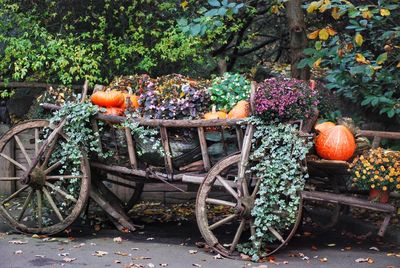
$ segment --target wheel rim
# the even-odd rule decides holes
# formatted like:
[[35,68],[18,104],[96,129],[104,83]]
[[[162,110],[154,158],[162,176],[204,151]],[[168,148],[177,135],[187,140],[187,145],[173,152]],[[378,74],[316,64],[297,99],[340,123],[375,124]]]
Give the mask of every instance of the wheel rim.
[[[62,142],[68,138],[60,132],[55,142],[49,144],[38,164],[29,175],[31,182],[27,185],[20,185],[19,180],[39,150],[49,125],[48,120],[33,120],[18,125],[9,130],[0,140],[0,157],[14,169],[15,176],[0,177],[0,183],[15,181],[18,190],[11,194],[0,196],[0,214],[9,225],[18,231],[26,233],[46,234],[50,235],[63,231],[76,220],[85,206],[89,195],[90,173],[89,165],[85,156],[81,158],[80,165],[76,174],[65,174],[59,160],[55,157],[57,150],[61,150]],[[17,158],[18,153],[14,156],[7,152],[6,148],[13,145],[21,157]]]
[[[239,187],[229,189],[229,185],[233,186],[233,181],[228,179],[230,170],[237,175],[237,167],[240,161],[240,154],[236,154],[228,157],[220,161],[211,169],[201,185],[198,192],[196,203],[196,216],[198,225],[201,233],[207,244],[219,253],[226,257],[235,258],[241,257],[236,248],[238,244],[245,242],[250,242],[250,236],[255,236],[254,217],[251,216],[251,211],[254,206],[260,180],[253,179],[247,175],[247,183],[242,185],[247,185],[248,189],[244,189],[240,187],[242,182],[235,182]],[[267,249],[263,249],[261,253],[265,256],[269,256],[277,251],[288,243],[295,233],[297,228],[301,221],[301,214],[302,200],[300,199],[299,209],[296,215],[296,220],[294,224],[283,233],[278,226],[272,226],[269,230],[271,234],[275,236],[276,242],[267,245]],[[210,218],[210,205],[218,205],[227,208],[225,215],[216,219],[212,214]],[[230,197],[227,198],[222,195],[218,197],[214,197],[216,188],[223,189]],[[226,227],[225,232],[217,230]]]

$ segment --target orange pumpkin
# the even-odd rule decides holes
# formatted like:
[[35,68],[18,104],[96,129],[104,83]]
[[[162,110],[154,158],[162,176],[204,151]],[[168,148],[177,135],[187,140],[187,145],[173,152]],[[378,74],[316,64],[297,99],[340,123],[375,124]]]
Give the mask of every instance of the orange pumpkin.
[[321,133],[330,128],[335,126],[336,125],[332,122],[322,122],[324,123],[317,124],[314,126],[314,130],[315,129],[317,133]]
[[217,119],[225,119],[227,118],[227,114],[225,112],[221,111],[216,111],[216,107],[214,105],[212,108],[212,111],[207,113],[204,115],[204,119],[208,120]]
[[315,144],[316,151],[318,155],[324,159],[333,160],[341,160],[346,161],[350,159],[354,153],[356,148],[355,138],[349,129],[344,126],[339,125],[330,128],[325,131],[321,132],[316,139]]
[[117,107],[121,106],[124,101],[124,96],[122,92],[114,90],[110,90],[112,91],[98,91],[93,94],[92,93],[91,99],[92,103],[103,107]]
[[130,98],[131,106],[132,108],[137,109],[139,108],[139,102],[138,104],[139,96],[127,93],[123,93],[124,97],[124,100],[120,108],[124,110],[126,109],[127,98]]
[[248,101],[242,100],[243,101],[239,101],[231,110],[228,114],[228,118],[231,119],[237,119],[248,118],[246,117],[250,116],[250,105]]
[[123,115],[124,110],[120,108],[116,107],[107,107],[106,110],[107,111],[103,114],[108,115],[119,116]]

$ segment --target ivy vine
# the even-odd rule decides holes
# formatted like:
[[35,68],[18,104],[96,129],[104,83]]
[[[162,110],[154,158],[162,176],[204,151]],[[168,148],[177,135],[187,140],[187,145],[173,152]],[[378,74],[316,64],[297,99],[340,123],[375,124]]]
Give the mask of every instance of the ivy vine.
[[[254,218],[254,225],[256,230],[255,235],[250,238],[251,242],[239,245],[238,247],[239,251],[251,256],[254,261],[258,260],[266,254],[265,246],[277,239],[271,234],[268,228],[272,226],[279,232],[283,232],[291,229],[296,220],[300,203],[300,191],[304,189],[305,179],[309,176],[305,173],[301,163],[305,158],[308,151],[311,147],[312,143],[299,136],[298,128],[294,125],[275,122],[267,125],[263,120],[253,117],[248,120],[257,127],[253,137],[250,159],[253,164],[250,171],[255,173],[255,177],[262,179],[257,195],[254,207],[251,213]],[[283,212],[285,213],[270,213],[274,211]]]

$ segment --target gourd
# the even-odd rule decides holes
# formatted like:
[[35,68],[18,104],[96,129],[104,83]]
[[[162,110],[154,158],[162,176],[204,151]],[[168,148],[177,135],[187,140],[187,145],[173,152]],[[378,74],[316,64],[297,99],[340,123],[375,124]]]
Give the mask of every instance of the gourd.
[[127,93],[123,93],[124,99],[124,100],[120,108],[124,110],[126,109],[127,98],[129,98],[130,99],[131,107],[135,109],[138,109],[139,107],[139,101],[138,103],[139,96],[133,94]]
[[204,119],[208,120],[217,119],[225,119],[227,118],[227,114],[225,112],[221,111],[216,111],[216,107],[213,104],[212,111],[207,113],[204,115]]
[[120,107],[123,103],[125,99],[124,100],[124,95],[122,92],[114,90],[110,90],[112,91],[98,91],[93,94],[92,93],[91,99],[92,103],[103,107]]
[[315,142],[315,146],[317,154],[324,159],[333,160],[339,160],[346,161],[350,159],[354,153],[356,148],[355,138],[351,132],[347,127],[340,125],[330,128],[320,133],[317,137]]
[[324,123],[317,124],[314,126],[314,130],[315,129],[317,133],[321,133],[330,128],[335,126],[336,125],[332,122],[322,122]]
[[234,106],[228,114],[228,118],[231,119],[238,119],[247,118],[249,115],[250,117],[250,105],[248,101],[242,100],[241,100]]

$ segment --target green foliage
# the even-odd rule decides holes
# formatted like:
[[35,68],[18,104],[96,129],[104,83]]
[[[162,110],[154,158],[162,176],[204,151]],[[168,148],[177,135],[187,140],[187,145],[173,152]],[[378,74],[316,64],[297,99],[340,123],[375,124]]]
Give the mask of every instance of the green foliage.
[[[256,235],[251,237],[251,243],[239,245],[239,250],[251,256],[254,261],[266,255],[265,245],[277,239],[267,228],[273,226],[280,234],[292,229],[298,215],[298,211],[300,206],[300,192],[304,187],[306,175],[301,164],[311,146],[311,142],[305,142],[303,138],[299,137],[298,130],[295,126],[281,123],[272,123],[268,124],[264,121],[254,117],[248,120],[257,126],[254,136],[252,152],[249,159],[256,164],[250,169],[255,173],[255,177],[262,179],[255,203],[251,213],[255,218],[254,223],[256,230]],[[284,214],[274,213],[275,211],[282,212],[286,212]]]
[[15,92],[12,90],[2,90],[0,93],[0,98],[8,98],[14,95]]
[[303,52],[310,57],[301,61],[299,67],[307,65],[316,67],[320,66],[328,68],[326,78],[328,82],[327,87],[336,91],[343,96],[360,105],[385,115],[390,118],[395,118],[400,122],[400,18],[400,6],[397,1],[379,1],[375,4],[368,3],[354,4],[348,1],[338,0],[330,1],[315,1],[306,5],[308,13],[323,13],[327,16],[316,15],[324,20],[319,22],[318,28],[307,36],[313,40],[314,47],[308,48]]
[[0,17],[2,21],[0,28],[1,53],[0,64],[0,79],[21,80],[44,80],[50,82],[60,82],[64,84],[69,84],[81,82],[86,79],[93,83],[105,83],[115,75],[125,74],[134,72],[165,73],[182,70],[194,74],[204,71],[200,65],[204,63],[205,52],[200,42],[197,38],[186,35],[176,28],[176,18],[183,10],[176,1],[151,1],[143,0],[135,1],[125,0],[117,5],[112,1],[108,0],[96,1],[92,0],[76,2],[47,0],[41,1],[20,1],[2,0],[0,4]]
[[240,74],[232,73],[226,73],[221,77],[217,77],[212,80],[212,85],[208,89],[211,95],[211,101],[216,105],[218,110],[223,110],[230,111],[237,102],[241,100],[248,100],[250,93],[250,81]]

